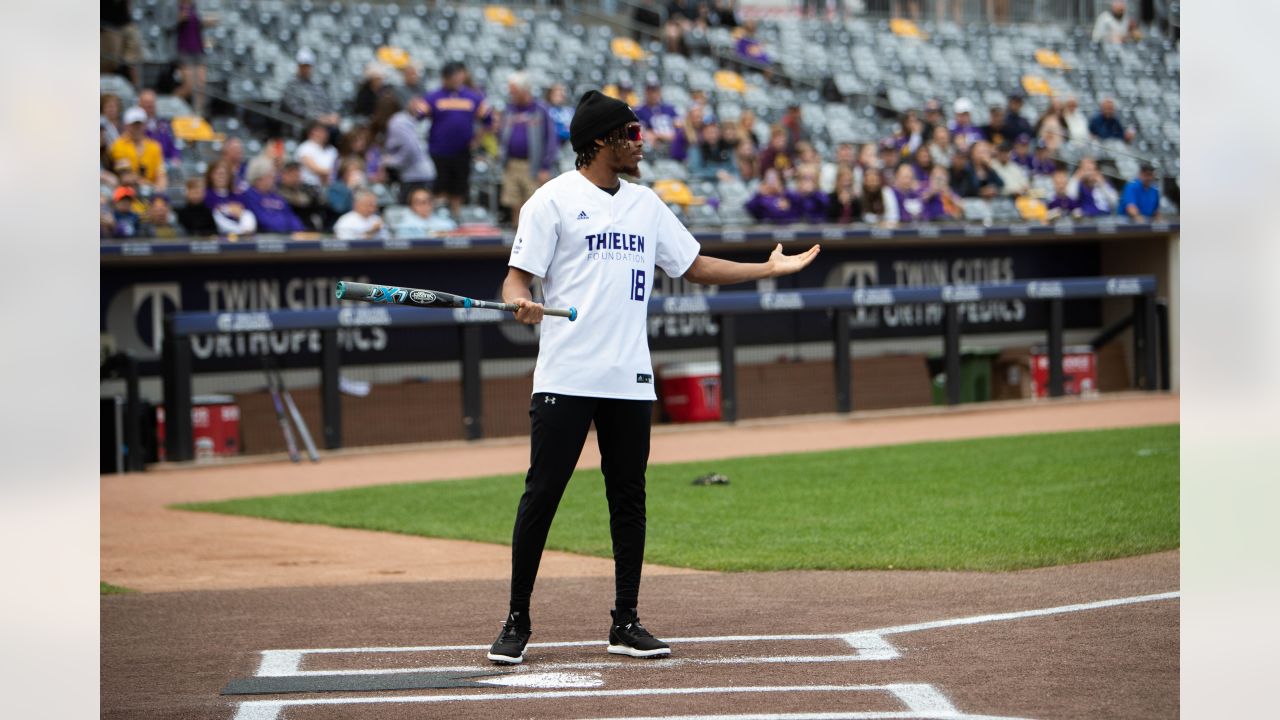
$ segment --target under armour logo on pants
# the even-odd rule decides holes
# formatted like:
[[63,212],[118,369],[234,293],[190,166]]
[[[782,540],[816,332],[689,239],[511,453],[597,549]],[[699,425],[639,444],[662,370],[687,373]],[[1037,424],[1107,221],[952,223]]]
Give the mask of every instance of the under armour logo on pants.
[[556,397],[552,396],[546,396],[544,399],[544,404],[556,404]]

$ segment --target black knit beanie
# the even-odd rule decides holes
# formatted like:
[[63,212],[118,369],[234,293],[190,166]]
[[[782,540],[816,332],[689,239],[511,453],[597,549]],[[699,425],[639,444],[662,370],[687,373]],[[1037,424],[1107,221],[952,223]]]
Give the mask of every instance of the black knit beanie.
[[572,147],[575,152],[582,152],[591,146],[594,140],[607,134],[619,126],[639,121],[634,112],[626,103],[609,97],[596,90],[590,90],[581,97],[570,124],[570,138]]

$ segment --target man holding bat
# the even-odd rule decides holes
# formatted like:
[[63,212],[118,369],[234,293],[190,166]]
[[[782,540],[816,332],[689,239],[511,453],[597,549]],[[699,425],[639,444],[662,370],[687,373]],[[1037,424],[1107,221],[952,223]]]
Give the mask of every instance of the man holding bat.
[[[607,651],[636,658],[669,656],[670,647],[651,635],[639,622],[637,611],[646,529],[645,479],[650,443],[650,421],[655,397],[647,334],[647,307],[655,264],[669,275],[704,284],[731,284],[794,273],[809,265],[819,252],[817,245],[798,255],[784,255],[780,244],[764,263],[741,263],[701,256],[699,244],[669,209],[649,188],[620,179],[622,174],[638,177],[642,150],[641,125],[629,106],[593,90],[582,95],[570,125],[570,140],[577,155],[576,168],[542,185],[522,208],[503,287],[503,300],[518,307],[516,318],[525,324],[542,324],[531,404],[531,464],[515,519],[509,614],[487,657],[495,663],[520,664],[531,633],[530,600],[548,531],[593,422],[597,430],[614,553],[616,593]],[[576,322],[544,315],[544,306],[531,300],[530,283],[541,277],[547,306],[580,308]]]

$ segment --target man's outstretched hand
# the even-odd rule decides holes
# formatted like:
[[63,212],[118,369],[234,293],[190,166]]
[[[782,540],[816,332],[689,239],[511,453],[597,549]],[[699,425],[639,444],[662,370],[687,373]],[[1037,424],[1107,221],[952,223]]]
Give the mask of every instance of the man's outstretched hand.
[[818,255],[820,251],[820,245],[816,244],[804,252],[794,255],[784,255],[782,245],[778,244],[772,252],[767,262],[770,270],[770,276],[774,277],[793,274],[807,267]]

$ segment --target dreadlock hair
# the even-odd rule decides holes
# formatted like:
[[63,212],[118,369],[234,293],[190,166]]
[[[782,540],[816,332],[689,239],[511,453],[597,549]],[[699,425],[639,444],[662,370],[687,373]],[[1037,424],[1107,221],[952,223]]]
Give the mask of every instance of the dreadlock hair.
[[600,138],[604,141],[604,145],[598,145],[592,142],[588,148],[576,154],[575,169],[580,169],[588,166],[594,161],[599,151],[607,146],[612,146],[619,150],[625,149],[627,141],[626,134],[626,125],[621,125]]

